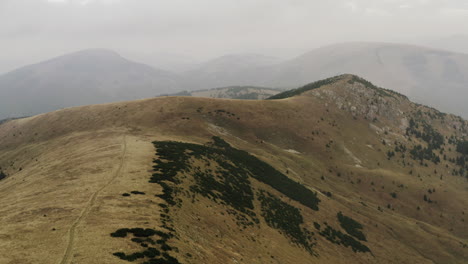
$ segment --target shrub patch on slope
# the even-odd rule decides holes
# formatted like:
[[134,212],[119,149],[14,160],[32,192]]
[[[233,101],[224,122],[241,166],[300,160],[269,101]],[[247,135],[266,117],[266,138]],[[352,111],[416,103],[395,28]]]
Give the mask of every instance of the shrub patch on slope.
[[1,169],[0,171],[0,180],[2,180],[6,178],[7,176]]
[[265,191],[259,191],[258,196],[262,209],[262,215],[269,226],[278,229],[291,239],[295,243],[303,246],[308,251],[312,254],[312,247],[316,244],[313,242],[313,233],[302,227],[304,223],[302,215],[299,209],[280,200],[280,199]]
[[[262,217],[268,226],[277,230],[293,243],[307,251],[312,255],[318,255],[312,250],[317,242],[313,232],[307,229],[300,209],[285,202],[277,196],[267,191],[262,186],[257,189],[252,186],[252,181],[257,181],[269,186],[274,190],[312,210],[318,211],[320,200],[315,192],[289,178],[270,165],[245,151],[234,148],[220,137],[213,137],[211,142],[204,145],[170,141],[157,141],[153,142],[156,149],[157,158],[153,160],[153,173],[149,179],[149,183],[158,183],[163,189],[162,193],[155,196],[162,198],[165,202],[159,204],[161,212],[161,223],[160,227],[168,231],[160,231],[149,228],[121,228],[110,234],[113,238],[128,239],[142,248],[137,251],[129,254],[122,252],[114,252],[115,256],[121,259],[142,264],[161,263],[180,263],[177,259],[169,254],[173,247],[168,245],[168,240],[174,237],[176,232],[170,212],[182,206],[182,197],[189,197],[195,202],[195,195],[199,195],[219,204],[226,206],[226,212],[232,216],[241,230],[251,226],[260,225],[259,217]],[[347,247],[351,246],[355,252],[369,252],[368,248],[350,235],[360,238],[365,237],[361,230],[362,226],[350,218],[344,216],[340,214],[349,236],[328,226],[320,234],[333,242]],[[260,208],[256,208],[255,204],[260,204]]]
[[329,241],[335,244],[340,245],[347,247],[351,247],[354,252],[371,252],[369,248],[351,236],[343,233],[341,231],[337,230],[330,226],[326,223],[324,223],[326,228],[319,232],[320,235],[324,237]]
[[[157,150],[158,159],[154,161],[155,172],[150,181],[162,184],[165,191],[163,196],[170,205],[177,204],[173,189],[185,179],[187,174],[194,178],[189,180],[191,192],[200,195],[220,204],[232,207],[226,211],[235,217],[237,224],[243,229],[260,223],[254,209],[254,192],[251,182],[252,178],[270,186],[290,198],[314,210],[318,210],[319,200],[316,193],[289,178],[271,166],[245,151],[234,148],[221,138],[213,137],[212,142],[205,145],[201,145],[171,141],[153,142]],[[312,245],[306,236],[307,232],[299,227],[300,223],[296,223],[296,230],[287,227],[287,222],[302,219],[299,210],[284,203],[278,203],[279,200],[268,199],[263,195],[264,208],[269,205],[279,205],[289,209],[290,214],[277,219],[279,224],[275,224],[271,216],[268,222],[271,227],[278,229],[292,240],[295,244],[299,244],[311,252]],[[206,164],[204,168],[193,165],[195,161]],[[293,215],[295,219],[287,219]],[[269,217],[264,212],[263,217]]]
[[367,241],[365,236],[362,231],[363,226],[359,223],[353,219],[349,217],[343,215],[340,211],[337,215],[337,217],[339,221],[342,228],[350,235],[362,241]]
[[115,252],[113,255],[123,260],[133,262],[140,259],[144,260],[143,264],[181,264],[178,260],[170,255],[168,252],[172,250],[172,247],[167,244],[168,239],[172,238],[172,234],[147,228],[123,228],[111,233],[111,237],[124,238],[132,236],[131,241],[139,245],[143,249],[140,251],[128,254],[121,252]]
[[[222,139],[218,137],[213,137],[213,144],[205,146],[187,143],[177,142],[153,142],[158,150],[159,160],[154,162],[158,164],[155,168],[165,168],[165,174],[158,173],[153,175],[152,182],[170,181],[176,183],[174,177],[178,171],[184,172],[191,168],[187,160],[191,157],[203,160],[215,160],[221,168],[227,175],[224,180],[233,181],[244,184],[243,192],[249,197],[253,197],[252,192],[246,185],[250,185],[248,178],[244,175],[248,175],[257,180],[268,185],[292,199],[314,210],[319,210],[318,205],[320,201],[317,194],[299,183],[292,180],[271,166],[245,151],[236,149],[232,147]],[[222,187],[216,185],[222,181],[215,182],[204,179],[202,175],[198,175],[200,179],[194,189],[203,193],[207,196],[215,196],[207,190],[214,191]],[[251,199],[247,199],[246,201],[242,201],[243,206],[241,210],[254,208],[251,204]],[[224,182],[225,191],[232,192],[229,188],[235,188],[231,182]],[[224,202],[231,203],[227,199],[223,199]]]

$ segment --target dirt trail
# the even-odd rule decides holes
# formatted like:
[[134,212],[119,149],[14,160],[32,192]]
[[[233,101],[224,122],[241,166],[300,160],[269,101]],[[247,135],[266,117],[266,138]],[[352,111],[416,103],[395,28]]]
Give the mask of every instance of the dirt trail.
[[93,194],[87,203],[85,207],[70,228],[68,232],[68,243],[67,247],[60,264],[67,264],[71,262],[72,258],[72,254],[75,240],[75,236],[76,230],[78,226],[87,215],[95,203],[96,199],[100,192],[110,185],[117,177],[121,175],[124,164],[125,157],[127,148],[126,139],[124,135],[123,140],[123,150],[121,156],[121,160],[118,169],[110,180]]

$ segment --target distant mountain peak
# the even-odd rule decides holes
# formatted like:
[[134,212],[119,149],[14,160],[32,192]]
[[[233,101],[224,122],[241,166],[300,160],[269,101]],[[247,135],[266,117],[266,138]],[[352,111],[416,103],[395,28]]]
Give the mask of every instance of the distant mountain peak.
[[121,57],[120,54],[115,51],[110,49],[98,48],[89,48],[91,49],[86,49],[77,51],[70,54],[69,54],[70,56],[77,55],[104,55],[108,56]]
[[314,82],[310,83],[299,88],[289,90],[272,96],[267,99],[283,99],[291,97],[298,96],[306,92],[341,82],[344,84],[348,84],[361,83],[366,88],[375,90],[379,93],[385,95],[392,96],[396,95],[407,99],[407,97],[397,92],[383,88],[377,86],[363,78],[359,76],[352,74],[344,74],[336,76]]
[[69,62],[74,63],[87,61],[98,62],[108,62],[129,61],[124,58],[118,53],[112,50],[96,48],[97,49],[88,49],[82,50],[67,54],[56,57],[49,60],[41,63],[42,64],[54,63],[61,62]]
[[47,61],[26,66],[0,76],[0,119],[19,116],[32,115],[72,106],[110,102],[114,101],[146,98],[173,91],[178,83],[170,72],[155,69],[144,64],[133,62],[122,57],[115,51],[104,49],[87,49],[56,57]]

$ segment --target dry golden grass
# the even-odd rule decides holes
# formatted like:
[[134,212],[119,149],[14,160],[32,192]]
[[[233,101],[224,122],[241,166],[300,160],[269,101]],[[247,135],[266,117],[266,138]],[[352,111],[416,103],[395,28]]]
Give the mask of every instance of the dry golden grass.
[[[172,212],[178,238],[170,242],[180,250],[176,254],[182,263],[466,263],[468,256],[468,230],[467,226],[468,184],[462,177],[449,175],[452,165],[445,162],[437,165],[406,167],[397,162],[398,158],[387,160],[386,152],[393,146],[382,144],[382,140],[408,142],[400,128],[401,120],[380,114],[377,123],[341,109],[327,97],[320,97],[313,91],[300,96],[276,101],[249,101],[184,97],[171,97],[71,108],[0,124],[0,166],[10,176],[0,182],[0,263],[128,263],[113,256],[113,251],[134,252],[135,244],[122,239],[112,238],[109,234],[119,228],[128,227],[160,228],[159,203],[163,201],[153,195],[162,193],[159,184],[149,184],[155,151],[151,142],[155,140],[172,140],[204,144],[214,135],[220,136],[235,147],[250,152],[290,177],[319,192],[320,209],[317,213],[295,202],[290,203],[301,209],[308,227],[313,230],[313,221],[336,223],[336,213],[340,211],[362,223],[372,254],[355,253],[350,249],[335,245],[317,235],[316,257],[290,243],[288,239],[262,222],[260,226],[241,231],[230,216],[221,214],[226,208],[200,196],[195,204],[185,197],[182,207]],[[331,91],[337,96],[355,104],[344,80],[319,90]],[[458,119],[447,115],[445,124],[434,120],[433,125],[448,135],[461,132],[452,128]],[[397,108],[409,116],[418,106],[401,99]],[[428,204],[422,200],[430,187],[438,190],[430,196],[438,204]],[[144,191],[146,195],[121,196],[133,190]],[[379,132],[375,127],[387,129],[390,133]],[[397,198],[392,198],[389,193],[397,191]],[[222,110],[235,114],[229,115],[215,110]],[[333,197],[322,195],[329,190]]]

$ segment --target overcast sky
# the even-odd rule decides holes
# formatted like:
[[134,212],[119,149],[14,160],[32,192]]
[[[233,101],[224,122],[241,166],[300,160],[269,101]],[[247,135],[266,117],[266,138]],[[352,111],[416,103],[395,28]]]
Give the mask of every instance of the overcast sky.
[[181,60],[188,58],[203,60],[230,53],[260,53],[282,57],[290,57],[326,44],[349,41],[374,41],[405,42],[426,37],[443,37],[455,34],[468,34],[468,1],[464,0],[261,0],[0,0],[0,72],[62,54],[88,48],[110,48],[122,53],[162,53],[179,54]]

